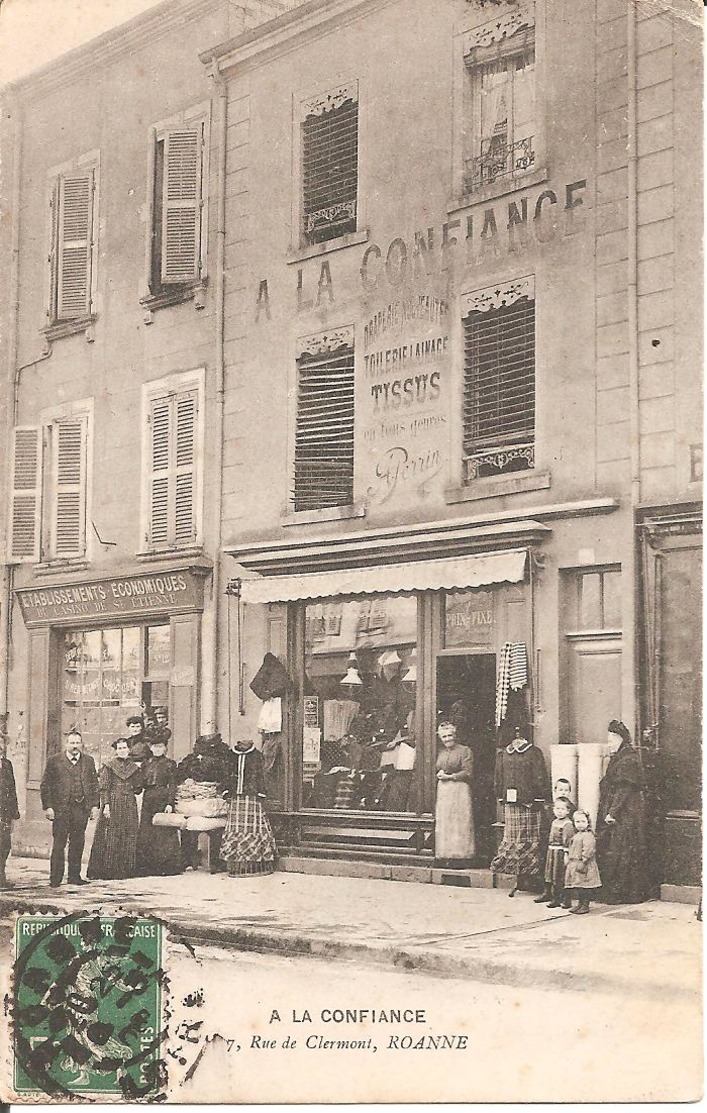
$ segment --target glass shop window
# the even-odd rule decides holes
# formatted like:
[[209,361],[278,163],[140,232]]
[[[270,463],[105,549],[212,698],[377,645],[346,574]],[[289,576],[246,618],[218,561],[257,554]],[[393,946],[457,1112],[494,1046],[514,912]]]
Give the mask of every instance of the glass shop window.
[[318,602],[306,606],[305,641],[304,722],[302,746],[304,808],[383,812],[417,812],[417,769],[419,765],[415,729],[417,662],[417,599],[411,595],[380,595],[355,600]]

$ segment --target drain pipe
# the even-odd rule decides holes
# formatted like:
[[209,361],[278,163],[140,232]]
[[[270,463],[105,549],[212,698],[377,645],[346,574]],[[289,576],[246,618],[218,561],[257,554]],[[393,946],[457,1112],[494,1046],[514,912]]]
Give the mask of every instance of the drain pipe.
[[219,688],[219,632],[221,609],[221,567],[224,416],[225,390],[224,336],[225,290],[225,219],[227,132],[227,102],[228,94],[226,82],[218,67],[217,61],[213,58],[210,74],[216,86],[218,98],[217,128],[218,134],[217,212],[216,245],[214,361],[215,396],[214,449],[215,453],[213,507],[214,520],[212,532],[214,563],[213,568],[210,613],[204,615],[203,693],[201,717],[203,733],[209,733],[218,730]]
[[628,202],[627,285],[628,322],[629,385],[630,483],[631,541],[627,554],[627,570],[633,590],[626,595],[631,601],[631,624],[626,627],[633,630],[627,665],[633,680],[631,707],[635,738],[640,738],[639,723],[640,718],[639,687],[637,668],[637,650],[640,634],[638,609],[636,603],[638,583],[637,539],[635,533],[636,515],[641,499],[640,389],[639,378],[638,305],[638,225],[637,180],[637,5],[634,0],[627,0],[627,87],[628,101],[627,116],[628,130],[627,153]]

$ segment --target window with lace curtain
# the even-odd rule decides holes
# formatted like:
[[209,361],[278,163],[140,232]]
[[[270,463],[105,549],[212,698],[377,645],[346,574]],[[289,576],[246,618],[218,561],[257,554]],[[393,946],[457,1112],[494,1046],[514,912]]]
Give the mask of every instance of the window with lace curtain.
[[463,47],[466,76],[466,95],[467,117],[463,191],[468,194],[505,181],[510,183],[536,168],[539,142],[535,82],[535,22],[533,6],[520,6],[506,11],[494,21],[476,28],[466,34]]

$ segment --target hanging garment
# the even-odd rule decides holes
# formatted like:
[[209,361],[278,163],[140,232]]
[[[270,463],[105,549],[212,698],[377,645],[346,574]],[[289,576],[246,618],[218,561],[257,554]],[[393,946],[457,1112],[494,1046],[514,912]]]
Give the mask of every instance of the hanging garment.
[[518,691],[527,685],[528,679],[527,653],[525,643],[514,643],[506,642],[502,647],[499,664],[496,694],[496,708],[495,721],[497,728],[506,717],[509,690]]
[[340,741],[348,734],[352,723],[360,708],[356,701],[332,699],[323,701],[323,735],[324,741]]
[[257,728],[260,733],[269,734],[277,734],[281,732],[282,728],[282,701],[281,697],[273,697],[263,702],[259,715]]

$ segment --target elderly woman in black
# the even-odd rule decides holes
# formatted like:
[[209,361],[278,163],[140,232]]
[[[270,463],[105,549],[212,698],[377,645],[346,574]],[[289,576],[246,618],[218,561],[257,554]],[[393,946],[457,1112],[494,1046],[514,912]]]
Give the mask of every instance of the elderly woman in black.
[[100,812],[86,875],[91,879],[117,879],[134,877],[136,873],[136,853],[138,829],[138,814],[136,798],[144,789],[144,781],[140,766],[130,757],[130,746],[127,738],[118,738],[112,744],[116,756],[102,764],[99,776]]
[[643,791],[644,787],[643,773],[639,757],[632,745],[629,729],[621,721],[613,720],[608,725],[608,741],[613,751],[600,786],[600,799],[597,824],[597,854],[604,898],[610,903],[639,903],[647,898],[645,824]]

